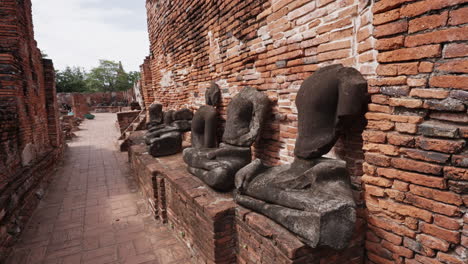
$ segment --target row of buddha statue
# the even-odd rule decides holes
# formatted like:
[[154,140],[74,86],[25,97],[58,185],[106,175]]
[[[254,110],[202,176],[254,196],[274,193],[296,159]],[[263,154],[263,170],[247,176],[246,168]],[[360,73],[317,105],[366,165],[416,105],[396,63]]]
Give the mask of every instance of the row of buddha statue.
[[356,219],[356,205],[353,198],[346,164],[343,160],[322,157],[331,150],[344,130],[346,124],[362,117],[368,83],[356,69],[337,64],[321,68],[303,82],[299,90],[295,101],[298,112],[298,133],[294,152],[295,158],[292,163],[273,167],[266,166],[260,159],[253,160],[251,147],[258,138],[269,111],[270,101],[265,94],[251,87],[246,87],[233,97],[227,108],[227,117],[221,142],[218,142],[218,115],[216,107],[221,101],[221,93],[218,85],[212,83],[205,95],[206,105],[199,108],[195,115],[188,109],[163,112],[161,104],[154,104],[149,108],[150,116],[146,138],[150,154],[156,157],[174,154],[182,151],[182,133],[190,131],[192,146],[183,150],[183,160],[187,164],[189,172],[217,191],[224,192],[233,191],[235,200],[238,204],[260,213],[277,222],[296,235],[305,243],[311,247],[326,246],[336,249],[342,249],[347,246],[352,236]]

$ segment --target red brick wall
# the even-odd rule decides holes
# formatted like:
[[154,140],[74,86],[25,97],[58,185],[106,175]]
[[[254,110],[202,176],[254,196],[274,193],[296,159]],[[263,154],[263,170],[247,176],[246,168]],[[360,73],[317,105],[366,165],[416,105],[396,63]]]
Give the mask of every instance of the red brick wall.
[[53,169],[63,150],[63,142],[58,122],[58,109],[55,103],[55,81],[53,63],[49,60],[43,60],[34,38],[31,11],[31,2],[27,0],[21,1],[5,0],[0,3],[0,263],[8,252],[17,234],[14,230],[22,230],[39,200],[39,195],[35,195],[39,189],[44,189]]
[[[294,100],[302,81],[320,67],[334,63],[355,67],[370,79],[375,75],[377,53],[374,49],[371,2],[355,0],[323,1],[286,0],[206,1],[182,1],[176,5],[169,2],[147,1],[148,23],[151,47],[151,54],[142,66],[142,80],[148,80],[142,85],[146,105],[158,100],[167,108],[189,107],[195,110],[204,103],[204,93],[211,81],[216,81],[222,90],[223,103],[219,109],[222,128],[225,118],[226,107],[232,97],[245,86],[252,86],[266,93],[272,102],[270,114],[259,141],[255,146],[255,156],[272,165],[291,162],[297,133],[297,111]],[[362,122],[357,122],[340,141],[331,155],[339,156],[347,161],[359,210],[359,223],[365,222],[365,212],[361,184],[363,156],[361,134],[366,122],[363,117]],[[364,249],[364,232],[355,242]]]
[[359,205],[359,220],[369,221],[366,246],[370,263],[440,263],[436,261],[459,263],[466,261],[467,247],[466,214],[468,180],[466,175],[467,97],[466,56],[468,52],[466,41],[466,1],[458,0],[435,1],[431,0],[303,0],[181,1],[176,4],[165,1],[147,0],[147,7],[151,54],[142,67],[148,85],[142,85],[146,104],[159,100],[167,108],[191,107],[195,110],[204,103],[204,92],[212,80],[218,83],[223,93],[223,102],[220,109],[222,125],[227,104],[238,91],[248,85],[264,91],[272,102],[272,110],[259,142],[255,146],[255,156],[273,165],[292,161],[297,128],[297,110],[294,103],[296,94],[303,80],[320,67],[333,63],[340,63],[357,68],[368,79],[370,99],[369,111],[361,121],[355,123],[329,154],[347,160],[356,200]]
[[364,169],[366,174],[362,179],[365,184],[369,223],[367,246],[370,263],[467,263],[468,243],[467,223],[468,187],[466,140],[468,133],[466,106],[468,99],[468,59],[468,46],[466,42],[468,38],[468,9],[464,1],[455,0],[437,1],[406,1],[382,0],[373,5],[374,38],[378,55],[377,79],[372,82],[372,102],[369,106],[370,111],[366,116],[369,121],[363,136],[366,149]]
[[[155,101],[153,89],[152,84],[151,63],[150,57],[147,57],[144,61],[140,68],[140,72],[141,76],[140,80],[141,84],[142,94],[146,109],[148,110],[150,105]],[[146,115],[149,116],[149,114]]]

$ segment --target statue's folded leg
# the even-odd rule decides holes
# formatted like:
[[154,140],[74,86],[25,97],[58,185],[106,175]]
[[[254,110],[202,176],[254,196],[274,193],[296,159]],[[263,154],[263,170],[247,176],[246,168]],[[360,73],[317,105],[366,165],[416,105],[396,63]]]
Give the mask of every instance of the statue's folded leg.
[[227,191],[233,188],[233,183],[234,173],[232,172],[232,168],[227,167],[225,164],[218,163],[218,167],[214,168],[215,169],[207,170],[198,168],[190,167],[188,168],[189,172],[195,175],[208,185],[213,188],[220,191]]
[[152,156],[155,157],[165,156],[175,154],[182,150],[182,137],[181,133],[177,132],[170,132],[172,133],[165,134],[160,137],[152,139],[150,143],[149,151]]

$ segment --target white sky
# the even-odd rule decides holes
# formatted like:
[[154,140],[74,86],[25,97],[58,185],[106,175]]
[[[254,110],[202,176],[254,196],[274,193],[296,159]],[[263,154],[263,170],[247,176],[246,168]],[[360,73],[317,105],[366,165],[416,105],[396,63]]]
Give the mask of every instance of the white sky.
[[35,35],[39,48],[47,54],[54,62],[55,68],[62,70],[67,66],[78,66],[83,67],[87,70],[97,66],[99,59],[122,61],[125,71],[138,71],[144,59],[149,53],[149,45],[146,19],[145,0],[32,0],[33,18]]

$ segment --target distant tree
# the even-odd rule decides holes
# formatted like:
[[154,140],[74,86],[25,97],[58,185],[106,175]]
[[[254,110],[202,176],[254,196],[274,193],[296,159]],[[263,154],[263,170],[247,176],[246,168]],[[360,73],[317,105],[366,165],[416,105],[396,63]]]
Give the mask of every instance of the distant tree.
[[105,92],[122,91],[130,89],[134,85],[130,78],[128,74],[124,70],[121,62],[116,62],[108,60],[100,60],[100,65],[97,67],[91,70],[87,77],[87,85],[89,90],[94,91],[103,91]]
[[75,67],[66,67],[65,71],[56,71],[56,82],[57,92],[83,92],[87,91],[86,78],[86,73],[83,68]]
[[129,79],[130,83],[134,84],[136,82],[140,79],[140,72],[138,71],[130,71],[128,74]]

